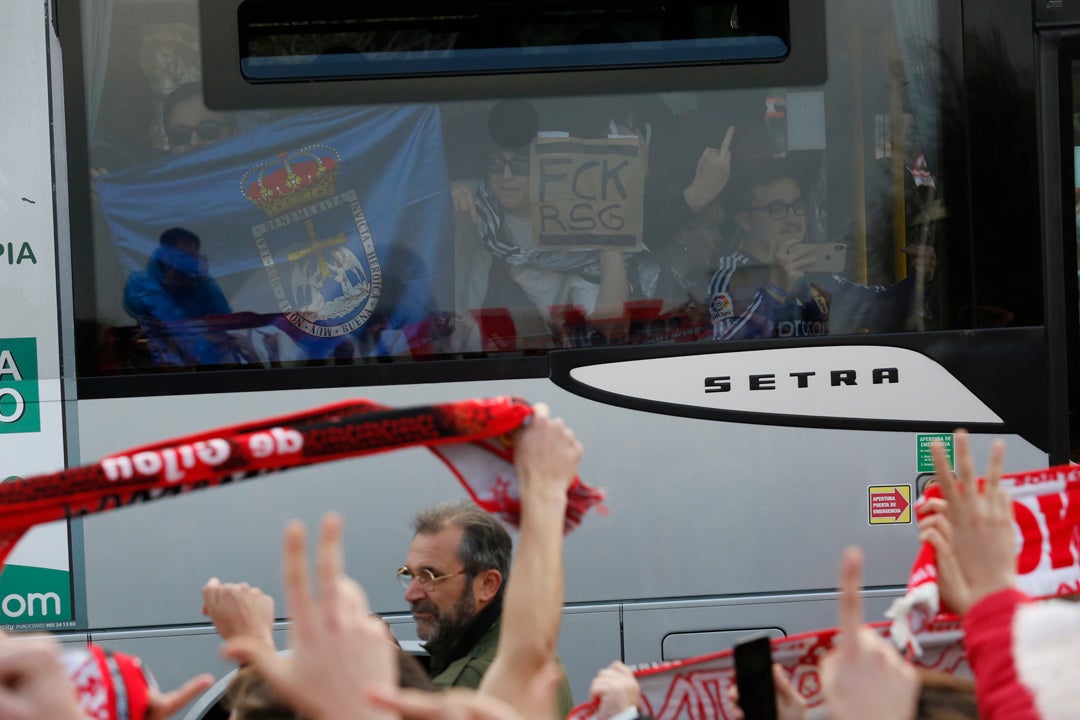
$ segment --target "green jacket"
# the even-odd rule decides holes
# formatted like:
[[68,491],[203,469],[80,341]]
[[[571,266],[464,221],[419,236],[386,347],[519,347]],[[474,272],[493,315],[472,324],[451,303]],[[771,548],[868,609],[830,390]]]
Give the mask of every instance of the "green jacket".
[[[432,642],[426,647],[431,655],[431,667],[434,684],[441,689],[452,687],[478,688],[484,675],[494,659],[497,649],[500,627],[501,607],[493,608],[489,606],[477,616],[473,623],[460,634],[458,643],[449,640],[438,644]],[[559,686],[556,707],[559,719],[565,718],[574,707],[573,700],[565,669],[559,661],[562,678]],[[468,641],[474,637],[475,641],[469,645]]]

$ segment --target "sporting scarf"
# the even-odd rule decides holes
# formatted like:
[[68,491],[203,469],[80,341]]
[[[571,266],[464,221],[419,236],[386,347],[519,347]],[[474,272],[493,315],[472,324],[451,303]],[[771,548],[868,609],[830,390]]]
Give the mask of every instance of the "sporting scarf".
[[151,689],[155,687],[153,680],[145,670],[138,657],[107,651],[96,645],[90,644],[84,648],[64,651],[60,656],[67,675],[75,689],[81,709],[88,720],[142,720],[146,717]]
[[475,207],[478,219],[478,230],[481,240],[495,257],[511,265],[532,267],[560,272],[578,272],[590,280],[599,281],[600,273],[600,265],[597,253],[592,251],[552,251],[522,248],[510,238],[508,229],[504,225],[501,211],[498,207],[498,201],[492,197],[485,184],[481,183],[477,189]]
[[[1017,586],[1028,595],[1039,597],[1080,593],[1080,564],[1075,553],[1080,550],[1080,467],[1067,465],[1003,476],[1000,483],[1011,494],[1019,542]],[[896,601],[887,614],[894,622],[879,622],[868,625],[907,651],[915,666],[969,678],[971,673],[963,645],[962,621],[950,612],[940,613],[933,548],[924,543],[917,554],[906,595]],[[642,693],[641,707],[656,720],[725,720],[732,717],[726,694],[735,681],[733,654],[728,650],[691,659],[635,668]],[[808,718],[826,718],[818,663],[833,647],[838,630],[831,628],[771,641],[773,658],[784,669],[796,690],[808,701]],[[568,720],[589,720],[595,716],[596,702],[575,707]],[[941,497],[939,488],[931,485],[915,508],[918,515],[929,498]]]
[[[1080,565],[1076,553],[1080,548],[1080,466],[1064,465],[1002,476],[1001,485],[1013,498],[1014,526],[1020,541],[1017,559],[1017,587],[1027,595],[1041,598],[1080,592]],[[896,600],[885,615],[893,619],[892,636],[899,646],[916,655],[921,651],[917,632],[943,610],[952,611],[942,607],[937,584],[936,557],[931,545],[924,543],[920,548],[913,566],[905,596]],[[919,518],[926,517],[926,504],[929,499],[942,497],[939,486],[930,485],[914,509]],[[980,487],[986,479],[979,478]]]
[[[534,410],[519,398],[500,397],[398,409],[363,400],[348,400],[306,411],[198,433],[113,454],[92,465],[0,483],[0,565],[23,534],[34,525],[68,517],[91,514],[307,465],[415,446],[425,446],[442,460],[479,506],[516,526],[520,518],[520,506],[510,433],[524,425]],[[565,531],[575,529],[588,509],[604,500],[604,493],[575,479],[568,491]]]
[[[732,649],[695,658],[635,668],[634,672],[641,689],[640,709],[656,720],[727,720],[733,717],[728,697],[729,689],[736,684]],[[787,674],[793,685],[807,701],[809,720],[826,718],[819,663],[834,646],[838,631],[834,628],[772,640],[772,657]],[[966,676],[971,675],[961,643],[962,632],[959,619],[952,617],[941,617],[918,634],[925,653],[915,662],[919,667]],[[567,720],[590,720],[595,717],[598,702],[581,704],[571,712]],[[888,624],[883,622],[869,625],[888,638]]]

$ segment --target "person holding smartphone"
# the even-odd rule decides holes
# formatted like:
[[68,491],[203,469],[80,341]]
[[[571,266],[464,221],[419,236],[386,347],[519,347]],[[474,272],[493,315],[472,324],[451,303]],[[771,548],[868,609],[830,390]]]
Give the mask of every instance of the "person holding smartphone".
[[808,205],[799,178],[785,159],[764,158],[735,178],[728,204],[738,230],[737,246],[732,253],[722,258],[709,283],[708,296],[714,339],[746,339],[813,336],[863,331],[884,332],[906,330],[913,314],[919,314],[919,300],[934,274],[935,254],[931,246],[910,246],[906,251],[912,260],[913,272],[907,278],[888,287],[859,285],[843,278],[837,273],[843,266],[843,245],[806,243]]

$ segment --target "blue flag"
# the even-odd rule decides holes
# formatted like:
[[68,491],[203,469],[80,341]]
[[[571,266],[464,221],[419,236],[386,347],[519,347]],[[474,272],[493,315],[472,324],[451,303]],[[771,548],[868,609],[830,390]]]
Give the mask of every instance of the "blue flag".
[[[453,310],[453,215],[438,112],[436,106],[381,106],[361,109],[325,110],[293,116],[166,160],[108,174],[98,181],[98,196],[123,264],[144,285],[162,281],[150,271],[163,267],[159,238],[167,229],[181,227],[199,237],[197,270],[208,284],[218,286],[235,318],[244,312],[267,317],[300,348],[295,357],[323,357],[340,350],[343,341],[352,342],[355,354],[374,355],[407,352],[426,341],[415,328],[428,327],[432,318]],[[227,321],[202,325],[210,333],[229,327]],[[168,322],[201,320],[173,315]],[[195,362],[211,362],[199,351]]]

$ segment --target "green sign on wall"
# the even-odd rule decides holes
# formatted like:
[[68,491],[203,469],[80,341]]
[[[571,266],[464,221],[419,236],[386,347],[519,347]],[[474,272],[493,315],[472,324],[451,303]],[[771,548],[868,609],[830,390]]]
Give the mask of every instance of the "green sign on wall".
[[32,338],[0,339],[0,433],[20,433],[39,432],[41,428],[40,416],[37,353],[36,340]]
[[73,615],[71,606],[70,573],[62,570],[14,565],[4,567],[0,589],[0,627],[21,626],[39,626],[50,629],[73,626]]
[[950,432],[945,434],[917,434],[917,473],[935,472],[935,470],[931,447],[934,442],[939,442],[944,445],[948,457],[950,469],[955,467],[954,457],[953,436]]

